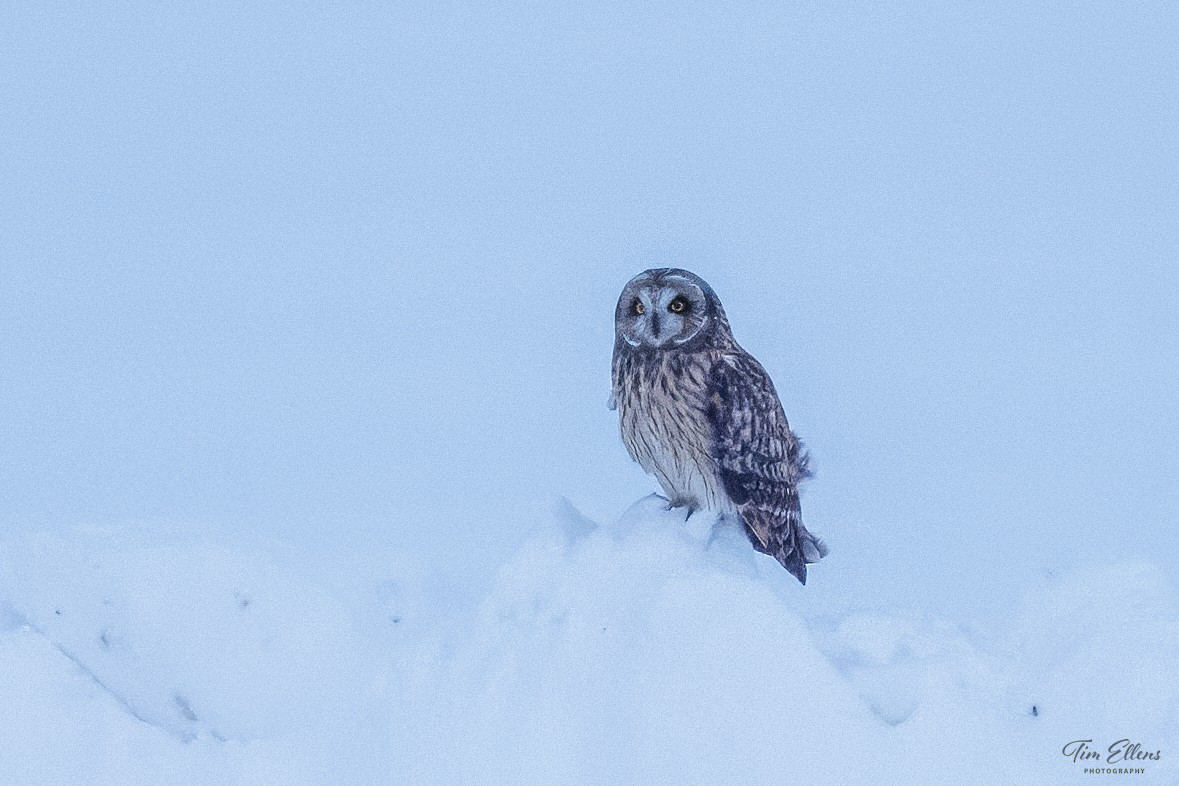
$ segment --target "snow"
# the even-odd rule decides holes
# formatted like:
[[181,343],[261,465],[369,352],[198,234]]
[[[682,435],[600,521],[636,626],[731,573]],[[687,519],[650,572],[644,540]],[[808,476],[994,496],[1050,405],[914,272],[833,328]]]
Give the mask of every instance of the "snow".
[[[917,610],[828,613],[808,606],[807,593],[733,530],[702,525],[648,496],[602,527],[564,501],[486,586],[465,571],[461,555],[448,565],[430,564],[372,542],[346,549],[171,523],[12,532],[3,539],[0,579],[0,702],[0,766],[6,782],[123,784],[516,783],[1074,783],[1086,765],[1060,753],[1070,740],[1091,739],[1098,750],[1125,737],[1163,755],[1133,782],[1173,783],[1178,775],[1168,755],[1179,730],[1179,621],[1173,587],[1160,567],[1141,561],[1089,567],[1029,585],[1020,607],[1000,611],[1004,624],[986,630]],[[826,580],[820,563],[812,583]]]

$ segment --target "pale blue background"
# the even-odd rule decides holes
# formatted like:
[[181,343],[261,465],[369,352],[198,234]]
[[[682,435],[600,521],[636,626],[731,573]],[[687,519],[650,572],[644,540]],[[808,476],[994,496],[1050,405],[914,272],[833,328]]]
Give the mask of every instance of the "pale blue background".
[[803,500],[807,520],[833,547],[807,591],[834,603],[908,605],[941,610],[996,604],[1033,575],[1116,554],[1179,564],[1179,373],[1179,74],[1177,6],[1168,3],[936,4],[585,4],[287,6],[29,3],[0,13],[0,526],[177,519],[279,532],[291,538],[384,538],[426,554],[463,553],[488,572],[537,527],[557,494],[606,520],[655,487],[623,451],[607,402],[613,302],[624,281],[646,266],[683,265],[708,278],[725,302],[739,340],[768,367],[818,470]]

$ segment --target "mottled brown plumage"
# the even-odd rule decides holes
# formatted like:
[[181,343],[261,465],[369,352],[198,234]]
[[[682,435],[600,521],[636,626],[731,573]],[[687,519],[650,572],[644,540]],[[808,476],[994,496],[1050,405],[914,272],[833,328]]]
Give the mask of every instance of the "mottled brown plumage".
[[701,278],[681,269],[654,269],[636,276],[624,289],[616,311],[616,338],[613,362],[613,400],[618,410],[622,437],[629,453],[646,471],[657,478],[673,506],[708,510],[740,519],[756,550],[772,555],[804,584],[806,580],[806,563],[814,563],[828,552],[824,544],[803,526],[798,485],[809,475],[808,456],[789,426],[772,382],[762,366],[734,341],[724,310],[712,289]]

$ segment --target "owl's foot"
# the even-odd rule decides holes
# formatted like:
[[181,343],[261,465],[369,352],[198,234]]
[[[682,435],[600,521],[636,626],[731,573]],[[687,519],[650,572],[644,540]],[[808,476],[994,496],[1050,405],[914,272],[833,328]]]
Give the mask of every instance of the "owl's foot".
[[688,521],[697,510],[694,502],[690,500],[678,499],[669,500],[666,510],[669,511],[676,509],[684,509],[686,513],[684,521]]

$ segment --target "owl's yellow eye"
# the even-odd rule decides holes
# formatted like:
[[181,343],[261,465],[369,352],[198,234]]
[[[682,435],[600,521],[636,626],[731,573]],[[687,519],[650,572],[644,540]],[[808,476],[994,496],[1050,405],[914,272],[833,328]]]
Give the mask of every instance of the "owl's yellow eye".
[[634,314],[639,315],[643,314],[645,311],[645,307],[640,301],[636,299],[633,304],[632,309]]
[[669,311],[676,313],[683,313],[687,308],[687,303],[684,299],[676,297],[668,306]]

